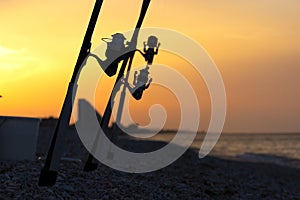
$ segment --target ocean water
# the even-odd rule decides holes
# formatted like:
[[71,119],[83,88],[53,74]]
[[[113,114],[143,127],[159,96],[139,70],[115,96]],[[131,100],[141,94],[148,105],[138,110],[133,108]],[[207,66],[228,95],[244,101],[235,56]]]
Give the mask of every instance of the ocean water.
[[283,134],[267,133],[269,134],[222,134],[217,144],[213,150],[211,154],[219,156],[228,156],[238,158],[245,160],[257,162],[264,162],[275,163],[275,164],[291,166],[299,168],[300,166],[300,134],[291,133]]
[[[249,133],[240,133],[242,134],[234,133],[231,134],[227,133],[223,133],[220,137],[217,143],[209,155],[225,158],[233,159],[244,160],[251,162],[257,162],[272,163],[291,167],[300,168],[300,133],[257,133],[253,134]],[[199,150],[203,141],[205,134],[199,133],[196,137],[192,145],[193,148]],[[171,133],[166,133],[164,134],[159,134],[152,139],[156,140],[160,140],[168,142],[175,136]]]

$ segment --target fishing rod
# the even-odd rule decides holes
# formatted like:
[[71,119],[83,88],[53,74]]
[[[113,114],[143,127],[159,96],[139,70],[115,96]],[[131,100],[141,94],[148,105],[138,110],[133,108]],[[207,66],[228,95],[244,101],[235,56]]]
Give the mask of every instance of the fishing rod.
[[[127,65],[128,63],[127,72],[130,70],[135,53],[139,32],[150,4],[151,0],[143,0],[143,2],[139,18],[137,23],[131,40],[129,44],[129,53],[125,54],[123,62],[114,85],[114,90],[117,91],[120,89],[118,82],[123,76]],[[107,130],[109,122],[111,117],[112,111],[112,109],[114,105],[114,100],[116,92],[112,92],[111,94],[102,118],[100,124],[100,125],[103,130]],[[90,152],[87,160],[84,167],[84,171],[91,171],[96,169],[98,164],[94,162],[94,157],[91,152]],[[99,132],[98,132],[94,141],[94,146],[93,144],[92,153],[94,149],[95,150],[97,145],[100,134]]]
[[51,142],[50,146],[44,166],[41,171],[38,184],[40,186],[53,186],[55,183],[57,178],[60,159],[61,158],[63,142],[68,129],[73,105],[72,102],[72,96],[77,90],[77,77],[80,72],[81,65],[89,54],[91,47],[91,40],[98,18],[103,2],[103,0],[96,0],[92,14],[88,25],[82,45],[79,54],[68,88],[64,102],[61,111]]

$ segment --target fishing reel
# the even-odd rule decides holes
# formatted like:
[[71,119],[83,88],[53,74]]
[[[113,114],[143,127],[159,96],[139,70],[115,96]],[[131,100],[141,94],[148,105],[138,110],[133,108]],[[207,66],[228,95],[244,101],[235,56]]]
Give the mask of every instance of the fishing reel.
[[[109,77],[113,76],[116,74],[118,67],[119,62],[125,59],[126,52],[128,52],[128,40],[125,44],[126,39],[124,35],[120,33],[115,33],[117,34],[112,35],[112,38],[102,38],[102,42],[103,41],[107,43],[107,48],[105,52],[106,60],[101,60],[98,56],[94,54],[90,54],[90,56],[94,57],[98,62],[101,67]],[[147,62],[147,65],[152,65],[154,57],[154,56],[158,54],[159,46],[160,48],[160,43],[158,43],[158,38],[155,36],[149,36],[147,42],[144,42],[144,48],[142,53],[140,50],[135,50],[140,52]]]
[[105,54],[105,55],[107,58],[106,62],[110,63],[108,67],[107,65],[104,71],[108,76],[112,76],[116,74],[118,67],[119,62],[123,60],[124,58],[125,48],[126,50],[125,44],[124,44],[126,39],[123,34],[119,33],[115,33],[117,34],[112,35],[112,38],[110,42],[106,41],[109,39],[107,38],[102,38],[103,41],[107,43],[107,48]]
[[102,38],[102,42],[103,41],[107,43],[107,48],[105,52],[106,60],[102,60],[96,55],[92,54],[89,56],[92,56],[97,60],[99,64],[108,76],[112,76],[116,74],[118,67],[119,62],[123,60],[124,60],[124,58],[127,46],[125,46],[125,41],[126,39],[123,34],[119,33],[115,33],[117,34],[112,35],[112,38]]
[[144,45],[144,51],[143,55],[145,59],[145,62],[146,60],[148,65],[152,65],[154,57],[154,55],[156,55],[158,54],[159,46],[160,48],[160,43],[158,43],[158,38],[155,36],[149,36],[148,39],[148,41],[143,43]]
[[136,100],[140,100],[142,97],[144,91],[149,88],[150,85],[152,81],[152,78],[149,78],[149,66],[146,67],[146,68],[139,71],[135,71],[134,75],[133,86],[132,86],[128,83],[126,84],[129,90],[132,95]]

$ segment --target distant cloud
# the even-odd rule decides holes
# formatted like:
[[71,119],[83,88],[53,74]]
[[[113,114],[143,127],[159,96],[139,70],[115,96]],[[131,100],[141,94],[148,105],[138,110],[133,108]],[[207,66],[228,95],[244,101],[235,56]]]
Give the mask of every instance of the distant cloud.
[[12,82],[23,79],[27,79],[34,76],[37,73],[44,70],[43,65],[39,57],[35,56],[34,52],[32,52],[25,48],[13,49],[7,48],[3,46],[0,45],[0,85],[5,83]]
[[34,60],[32,55],[30,55],[30,53],[26,48],[16,49],[11,49],[0,45],[0,71],[10,71],[18,69],[24,66],[29,62]]
[[17,50],[11,49],[5,47],[0,45],[0,58],[4,56],[15,54],[17,53]]

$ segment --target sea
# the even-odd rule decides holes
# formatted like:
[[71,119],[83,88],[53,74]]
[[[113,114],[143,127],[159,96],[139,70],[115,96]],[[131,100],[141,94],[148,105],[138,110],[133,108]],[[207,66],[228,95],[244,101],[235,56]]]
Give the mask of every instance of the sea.
[[[296,168],[300,168],[300,133],[222,133],[213,149],[208,155],[213,156],[230,159],[234,159],[252,162],[257,162],[270,163]],[[151,139],[169,142],[174,138],[175,133],[161,133],[151,138]],[[204,133],[198,133],[191,147],[197,150],[199,150],[203,142],[203,140],[206,134]]]

